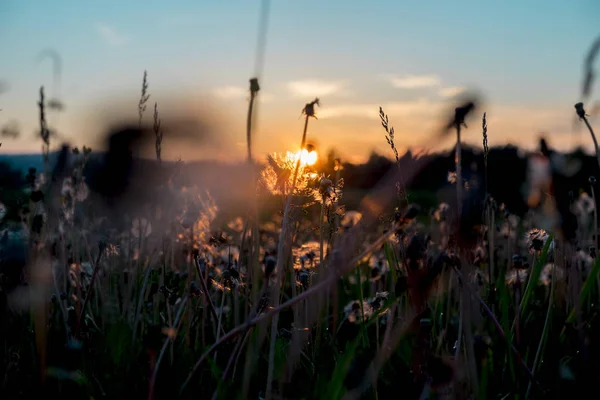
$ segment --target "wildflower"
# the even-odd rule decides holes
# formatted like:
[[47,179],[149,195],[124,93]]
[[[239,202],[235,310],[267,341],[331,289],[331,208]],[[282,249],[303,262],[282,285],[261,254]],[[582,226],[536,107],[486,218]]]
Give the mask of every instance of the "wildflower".
[[447,180],[448,182],[452,184],[456,183],[457,179],[457,174],[458,173],[449,171],[448,173]]
[[68,177],[63,180],[61,188],[61,195],[64,196],[70,195],[72,190],[72,178],[70,177]]
[[532,254],[540,253],[549,237],[548,233],[542,229],[533,229],[526,233],[525,238],[529,252]]
[[211,245],[215,247],[219,247],[221,245],[226,245],[230,243],[232,238],[222,231],[218,231],[213,235],[209,238],[208,243]]
[[231,287],[238,287],[243,285],[242,275],[240,273],[233,265],[229,265],[222,273],[222,277],[225,284]]
[[233,265],[237,265],[239,261],[239,258],[240,252],[238,248],[234,246],[228,246],[228,247],[221,250],[220,252],[220,256],[222,263],[226,264],[228,267]]
[[505,276],[506,284],[509,286],[513,286],[517,284],[517,282],[521,284],[527,280],[528,274],[528,270],[520,269],[513,269],[508,272],[507,272]]
[[371,269],[370,274],[370,281],[376,281],[378,280],[389,271],[389,264],[387,260],[384,255],[372,255],[369,260],[369,266]]
[[576,113],[580,119],[584,119],[588,116],[584,108],[584,104],[581,102],[579,102],[575,104],[574,107],[576,109]]
[[375,311],[380,309],[388,298],[389,296],[389,292],[385,291],[383,292],[377,292],[374,298],[368,300],[368,301],[371,306]]
[[[279,153],[274,153],[268,156],[267,161],[267,165],[261,170],[260,177],[261,185],[265,187],[272,195],[287,195],[293,184],[294,173],[296,169],[297,159],[296,155],[292,151],[285,154]],[[296,184],[294,191],[294,195],[305,195],[311,181],[311,177],[308,171],[308,166],[301,163],[298,168]]]
[[586,216],[592,213],[595,209],[595,205],[593,200],[586,192],[582,192],[576,201],[572,204],[572,211],[575,215],[582,216]]
[[580,271],[584,272],[587,276],[591,270],[594,263],[594,260],[590,254],[580,249],[576,252],[575,258],[576,264]]
[[360,320],[364,321],[368,320],[373,313],[373,308],[368,302],[363,300],[362,303],[358,300],[353,300],[345,306],[344,311],[347,318],[349,322],[354,323],[359,322]]
[[553,276],[555,280],[560,280],[564,279],[565,274],[563,269],[559,267],[554,264],[550,263],[545,265],[540,275],[539,282],[545,286],[550,286]]
[[78,202],[82,202],[86,200],[89,195],[89,189],[86,183],[82,180],[82,181],[78,183],[75,187],[75,198]]
[[466,116],[470,113],[475,110],[476,106],[473,101],[469,101],[460,106],[455,108],[455,113],[453,121],[450,122],[447,128],[450,129],[450,128],[462,126],[467,127],[465,121]]
[[311,102],[306,104],[302,111],[302,114],[308,117],[312,117],[316,119],[317,119],[315,113],[315,106],[320,106],[320,100],[317,98]]
[[439,222],[444,221],[447,219],[447,215],[450,209],[450,206],[446,203],[442,202],[434,212],[434,216],[435,220]]
[[362,215],[360,212],[356,211],[347,211],[344,216],[341,222],[341,226],[345,228],[350,228],[354,226],[362,219]]
[[188,245],[192,246],[197,249],[206,243],[211,231],[211,225],[217,214],[218,208],[209,193],[206,200],[200,196],[196,196],[199,201],[199,205],[194,202],[190,202],[184,214],[178,218],[185,230],[184,234],[179,234],[179,240],[188,241]]
[[[294,258],[294,269],[298,271],[306,269],[313,269],[319,266],[320,258],[320,243],[316,241],[310,241],[303,244],[298,248],[293,250]],[[327,252],[327,246],[324,242],[324,257]]]
[[105,257],[113,257],[118,256],[120,252],[118,247],[116,245],[112,244],[108,244],[105,249],[104,251]]
[[323,174],[319,183],[319,188],[313,191],[313,196],[317,202],[326,204],[326,206],[330,206],[338,202],[341,198],[342,194],[343,180],[341,179],[339,180],[337,185],[334,185],[332,181],[328,178],[327,179]]
[[234,220],[230,221],[227,225],[230,229],[238,233],[242,232],[244,228],[244,223],[242,218],[237,216]]

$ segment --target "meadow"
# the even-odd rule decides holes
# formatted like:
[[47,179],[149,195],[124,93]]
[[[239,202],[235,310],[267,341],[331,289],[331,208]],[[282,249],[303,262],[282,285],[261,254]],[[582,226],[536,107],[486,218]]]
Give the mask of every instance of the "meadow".
[[[170,143],[163,131],[159,105],[151,101],[148,75],[144,73],[137,120],[108,132],[106,152],[64,145],[55,153],[50,153],[53,137],[46,113],[61,107],[46,98],[42,87],[38,103],[43,166],[21,175],[7,169],[0,194],[0,323],[2,399],[55,395],[86,399],[115,398],[363,399],[538,398],[594,395],[600,372],[600,272],[596,186],[600,158],[595,135],[583,103],[577,103],[572,111],[594,140],[597,158],[580,153],[561,154],[542,139],[538,150],[517,156],[517,148],[490,149],[485,111],[476,98],[457,99],[443,134],[456,137],[456,144],[445,157],[400,155],[392,122],[381,108],[382,139],[389,143],[392,160],[375,158],[361,167],[316,152],[310,143],[308,125],[319,123],[319,98],[303,106],[304,130],[297,133],[301,151],[253,155],[254,100],[261,95],[258,79],[250,79],[246,138],[248,151],[243,178],[231,172],[230,193],[215,195],[192,179],[183,162],[162,161],[162,149]],[[481,129],[481,148],[463,148],[460,135],[468,120],[469,129]],[[141,142],[152,144],[156,160],[139,160],[136,155]],[[582,98],[587,102],[593,78],[586,78]]]

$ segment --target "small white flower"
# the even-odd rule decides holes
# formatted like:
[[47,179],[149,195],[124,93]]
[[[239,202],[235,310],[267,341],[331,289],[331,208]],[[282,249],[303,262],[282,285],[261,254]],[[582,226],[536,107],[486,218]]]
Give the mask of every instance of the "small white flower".
[[528,272],[527,270],[519,269],[513,269],[508,272],[507,272],[505,277],[507,286],[511,286],[516,285],[518,281],[522,286],[526,281],[528,276]]
[[83,181],[77,184],[75,197],[78,202],[82,202],[86,200],[89,195],[89,190],[87,184]]
[[575,215],[586,216],[592,213],[595,209],[595,205],[593,200],[586,192],[582,192],[576,201],[573,203],[572,210]]
[[446,203],[442,202],[434,212],[434,217],[438,222],[446,220],[448,211],[450,210],[450,206]]
[[552,282],[553,276],[555,281],[564,279],[565,274],[563,269],[555,265],[550,263],[545,265],[540,275],[540,280],[539,278],[540,283],[546,286],[550,286],[551,282]]
[[347,211],[344,216],[340,224],[344,227],[349,228],[356,225],[362,219],[362,215],[360,212],[356,211]]
[[448,182],[452,184],[456,183],[457,179],[457,175],[456,172],[450,172],[449,170],[447,178]]
[[373,309],[371,305],[367,301],[363,301],[361,307],[361,301],[355,300],[347,304],[344,310],[346,317],[349,322],[353,323],[360,322],[360,320],[365,321],[373,314]]
[[132,235],[136,238],[144,237],[148,237],[152,232],[152,228],[150,222],[144,218],[137,218],[133,220],[132,225],[131,231]]

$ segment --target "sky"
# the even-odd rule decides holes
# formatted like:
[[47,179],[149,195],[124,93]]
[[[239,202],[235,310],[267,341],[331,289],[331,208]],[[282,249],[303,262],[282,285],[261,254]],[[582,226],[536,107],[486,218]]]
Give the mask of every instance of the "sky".
[[[481,145],[481,116],[486,111],[490,146],[509,143],[533,149],[542,131],[554,147],[565,149],[580,145],[591,148],[592,140],[576,119],[573,106],[580,98],[584,56],[599,33],[600,4],[595,0],[464,1],[350,0],[271,0],[264,60],[254,136],[254,152],[259,157],[275,151],[295,150],[299,147],[303,124],[300,112],[306,103],[319,96],[318,120],[310,120],[307,139],[323,152],[333,148],[346,161],[361,162],[373,151],[392,157],[379,120],[379,106],[383,107],[396,131],[395,142],[400,151],[450,148],[453,139],[431,139],[465,90],[479,93],[485,102],[469,121],[463,136],[466,142]],[[245,156],[245,121],[249,99],[248,80],[257,73],[255,69],[261,0],[82,1],[78,0],[0,0],[0,81],[6,89],[0,95],[0,126],[17,126],[21,134],[18,140],[2,137],[2,152],[38,152],[41,144],[37,138],[39,89],[43,84],[48,98],[59,98],[65,110],[48,115],[50,125],[72,145],[99,147],[99,139],[112,120],[120,118],[136,120],[143,72],[148,70],[150,101],[143,120],[151,124],[155,101],[164,117],[163,125],[182,117],[211,120],[208,135],[218,139],[194,143],[171,140],[167,131],[164,136],[163,151],[165,158],[239,160]],[[60,55],[60,74],[53,65],[49,52]],[[600,83],[596,84],[594,100],[600,98]]]

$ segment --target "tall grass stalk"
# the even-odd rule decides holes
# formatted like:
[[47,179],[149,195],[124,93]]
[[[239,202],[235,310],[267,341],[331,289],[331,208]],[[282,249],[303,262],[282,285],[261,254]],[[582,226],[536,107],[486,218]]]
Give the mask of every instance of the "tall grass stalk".
[[147,107],[146,104],[150,98],[150,94],[148,92],[148,86],[149,88],[147,71],[145,69],[143,76],[142,86],[140,99],[138,103],[138,125],[141,129],[143,119],[143,115]]
[[387,114],[385,114],[384,110],[380,106],[379,113],[381,123],[386,132],[386,136],[385,137],[387,142],[395,156],[396,164],[399,171],[399,182],[397,182],[397,194],[399,198],[403,196],[407,207],[409,205],[409,199],[407,189],[404,180],[401,168],[401,164],[399,154],[394,142],[395,136],[395,132],[393,127],[389,125],[389,119]]
[[[554,303],[555,277],[555,265],[554,262],[552,266],[551,279],[551,284],[547,310],[541,337],[539,343],[531,370],[534,375],[542,356],[542,350],[547,340],[549,329],[549,325],[552,311]],[[525,397],[526,399],[530,397],[529,396],[532,386],[531,380],[528,385]]]
[[462,201],[463,197],[462,193],[463,189],[462,166],[462,155],[461,132],[461,123],[456,122],[455,126],[456,132],[456,147],[455,160],[456,170],[457,204],[457,210],[458,222],[460,225],[460,219],[462,212]]
[[[599,232],[598,231],[598,209],[597,200],[595,194],[595,190],[594,188],[596,183],[596,179],[594,176],[590,176],[589,180],[592,197],[593,203],[594,204],[593,215],[594,220],[593,222],[594,230],[593,237],[596,255],[598,252],[598,245],[599,241],[598,236]],[[597,276],[596,278],[598,290],[598,296],[600,302],[600,276]]]
[[584,122],[589,131],[593,141],[598,164],[600,168],[600,149],[593,129],[587,117],[588,116],[584,108],[584,103],[580,102],[575,105],[576,113],[579,118]]
[[[277,250],[277,260],[275,270],[277,278],[273,293],[273,302],[276,309],[279,303],[280,290],[284,274],[284,270],[285,247],[284,245],[287,238],[291,223],[290,212],[298,177],[302,157],[298,156],[296,163],[292,180],[292,184],[288,191],[286,203],[284,208],[282,225]],[[272,320],[271,330],[268,371],[267,375],[266,400],[271,400],[272,396],[272,385],[274,373],[275,341],[276,341],[279,316],[277,313]],[[304,107],[303,112],[305,119],[300,148],[301,152],[305,146],[309,120],[311,117],[315,119],[315,106],[319,106],[319,99],[317,98]],[[292,281],[292,286],[296,283]]]
[[[177,337],[176,334],[168,334],[165,340],[158,357],[155,365],[153,369],[149,384],[149,395],[148,400],[154,400],[154,389],[159,369],[160,366],[168,345]],[[170,328],[175,332],[179,329],[184,311],[188,308],[188,296],[184,296],[181,301],[177,315],[173,323]]]
[[482,134],[483,140],[484,162],[484,171],[485,191],[486,197],[488,194],[488,158],[489,152],[488,137],[487,124],[486,113],[484,112],[482,119]]

